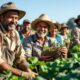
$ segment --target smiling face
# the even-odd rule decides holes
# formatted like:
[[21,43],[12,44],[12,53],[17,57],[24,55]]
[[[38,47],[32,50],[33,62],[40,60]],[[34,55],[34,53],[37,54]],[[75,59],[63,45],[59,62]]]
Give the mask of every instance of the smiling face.
[[31,30],[31,26],[30,22],[25,22],[23,25],[24,30],[26,31],[30,31]]
[[47,34],[49,26],[48,26],[46,22],[40,22],[36,24],[36,29],[39,37],[45,37]]
[[56,36],[56,35],[58,31],[57,27],[54,25],[54,27],[50,29],[50,35],[52,36]]
[[66,35],[68,31],[68,29],[69,28],[65,27],[61,29],[61,33],[62,35]]
[[7,25],[8,30],[11,30],[15,28],[18,22],[18,17],[19,19],[18,12],[12,11],[10,11],[8,12],[3,15],[4,17],[4,22],[5,20],[4,24]]

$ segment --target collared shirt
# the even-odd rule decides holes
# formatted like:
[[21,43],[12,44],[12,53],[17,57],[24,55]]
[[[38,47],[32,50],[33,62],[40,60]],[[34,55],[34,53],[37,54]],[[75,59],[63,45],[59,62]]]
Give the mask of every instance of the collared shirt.
[[[7,62],[8,64],[12,65],[15,58],[15,55],[20,55],[18,57],[21,59],[25,58],[25,54],[24,56],[25,52],[20,42],[19,36],[17,31],[15,30],[12,32],[14,33],[14,37],[11,39],[5,34],[4,33],[3,40],[3,47],[2,54],[0,58],[3,62]],[[0,54],[1,54],[1,53],[0,52]]]
[[23,44],[24,48],[26,52],[26,56],[28,57],[35,56],[39,58],[41,57],[43,51],[43,47],[48,46],[50,46],[49,42],[49,38],[48,37],[44,38],[46,39],[44,43],[44,45],[41,45],[38,40],[38,36],[39,35],[36,34],[32,35],[24,39]]
[[28,37],[29,36],[34,34],[31,30],[27,35],[25,31],[23,34],[23,30],[19,30],[21,31],[18,31],[21,43],[23,43],[24,38]]

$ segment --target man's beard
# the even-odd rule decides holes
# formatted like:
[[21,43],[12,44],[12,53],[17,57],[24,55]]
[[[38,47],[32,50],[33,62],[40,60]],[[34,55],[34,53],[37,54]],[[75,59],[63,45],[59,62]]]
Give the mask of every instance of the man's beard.
[[15,24],[11,22],[12,23],[7,24],[5,27],[7,31],[10,31],[15,30],[16,26],[16,24]]
[[38,37],[44,38],[47,34],[47,32],[45,33],[37,33]]
[[13,25],[8,25],[8,30],[10,31],[15,30],[16,26],[17,25],[11,24]]

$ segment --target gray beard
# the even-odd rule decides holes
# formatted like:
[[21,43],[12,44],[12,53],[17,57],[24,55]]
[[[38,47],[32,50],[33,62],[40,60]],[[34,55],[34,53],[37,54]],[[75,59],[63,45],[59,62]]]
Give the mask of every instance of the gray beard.
[[7,32],[15,29],[16,28],[16,24],[4,24],[3,22],[2,26],[3,25],[5,31]]
[[44,38],[47,34],[47,33],[42,34],[38,33],[37,32],[38,37],[40,37]]
[[8,27],[8,28],[11,32],[11,30],[15,30],[16,26],[13,24],[9,26]]

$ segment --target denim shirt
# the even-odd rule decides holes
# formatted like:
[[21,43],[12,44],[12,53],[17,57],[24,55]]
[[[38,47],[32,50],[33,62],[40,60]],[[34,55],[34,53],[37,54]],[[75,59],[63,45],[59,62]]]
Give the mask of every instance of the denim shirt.
[[50,34],[48,34],[48,36],[50,40],[50,44],[51,46],[55,44],[55,45],[60,44],[60,45],[64,45],[64,38],[59,34],[57,34],[55,38],[50,37]]

